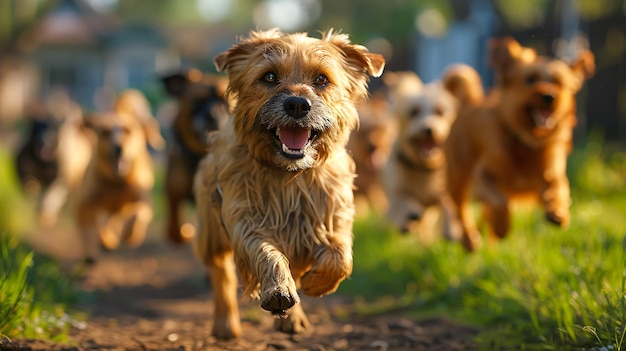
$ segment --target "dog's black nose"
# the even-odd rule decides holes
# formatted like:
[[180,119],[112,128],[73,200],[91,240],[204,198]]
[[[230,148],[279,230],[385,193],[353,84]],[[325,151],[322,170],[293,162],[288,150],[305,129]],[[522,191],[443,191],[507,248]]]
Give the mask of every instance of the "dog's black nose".
[[543,102],[548,105],[550,105],[554,102],[555,98],[554,95],[550,94],[543,94],[542,97]]
[[427,137],[431,137],[433,136],[433,132],[431,128],[426,128],[424,131],[424,132]]
[[285,100],[284,104],[284,108],[287,114],[292,117],[298,119],[304,117],[310,111],[311,107],[311,103],[308,99],[301,97],[295,96],[291,96]]
[[122,147],[118,145],[115,145],[113,148],[113,152],[116,157],[120,157],[122,153]]

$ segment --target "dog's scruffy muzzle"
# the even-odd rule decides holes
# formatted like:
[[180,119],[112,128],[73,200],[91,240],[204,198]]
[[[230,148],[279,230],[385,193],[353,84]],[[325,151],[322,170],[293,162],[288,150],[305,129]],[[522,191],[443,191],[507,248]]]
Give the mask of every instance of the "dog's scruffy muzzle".
[[268,138],[271,138],[274,153],[271,157],[274,164],[290,171],[295,171],[312,167],[318,153],[317,148],[321,142],[321,137],[326,130],[336,127],[332,113],[316,96],[311,98],[293,95],[288,92],[282,92],[270,99],[261,108],[256,119],[260,126],[268,132]]

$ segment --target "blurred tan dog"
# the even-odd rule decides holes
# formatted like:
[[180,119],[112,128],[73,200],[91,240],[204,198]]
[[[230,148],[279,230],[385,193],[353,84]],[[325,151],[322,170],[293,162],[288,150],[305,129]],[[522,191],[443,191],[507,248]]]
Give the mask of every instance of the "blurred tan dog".
[[501,38],[491,41],[490,52],[491,62],[496,74],[496,86],[484,103],[462,110],[458,119],[451,129],[449,141],[446,146],[446,155],[449,164],[447,174],[450,194],[458,209],[463,229],[462,237],[464,246],[468,251],[475,250],[481,243],[481,236],[476,227],[470,208],[472,190],[483,206],[483,213],[494,238],[504,238],[510,229],[510,202],[525,199],[537,200],[543,205],[548,220],[562,227],[568,226],[570,200],[568,179],[566,173],[566,160],[571,149],[573,129],[576,123],[575,95],[595,70],[594,57],[590,51],[584,51],[572,62],[539,56],[532,49],[523,47],[511,38]]
[[[84,120],[83,113],[79,106],[73,104],[65,115],[65,119],[60,126],[58,134],[58,144],[55,152],[58,165],[58,175],[43,195],[40,219],[41,224],[45,226],[51,226],[55,224],[64,205],[77,200],[86,170],[92,158],[94,140],[89,139],[92,132],[87,129],[88,123]],[[115,103],[115,110],[121,112],[120,117],[138,121],[141,125],[146,138],[151,146],[156,150],[163,150],[165,142],[161,135],[158,123],[152,115],[149,103],[140,91],[129,89],[119,95]],[[92,135],[92,139],[97,137]]]
[[141,244],[144,240],[147,228],[153,214],[150,198],[150,192],[154,183],[153,162],[147,146],[150,140],[158,146],[163,146],[157,126],[149,113],[149,105],[141,93],[134,90],[129,90],[122,93],[118,98],[115,111],[107,113],[94,113],[85,119],[85,127],[91,135],[92,151],[90,161],[80,185],[77,203],[77,222],[80,235],[84,245],[87,262],[92,262],[98,257],[101,246],[108,250],[115,249],[122,240],[133,247]]
[[194,176],[200,161],[207,151],[207,140],[209,133],[222,128],[229,116],[229,104],[226,100],[226,88],[229,80],[224,76],[203,73],[196,69],[186,70],[162,77],[162,81],[168,93],[178,100],[178,110],[172,126],[174,141],[169,147],[166,180],[167,207],[168,211],[166,236],[171,243],[181,243],[190,240],[195,234],[195,227],[190,223],[181,224],[181,217],[184,203],[193,201],[192,185]]
[[[387,217],[394,226],[403,232],[416,232],[422,240],[428,242],[434,239],[438,220],[441,213],[444,236],[450,240],[460,235],[458,227],[453,220],[457,217],[446,190],[445,173],[446,162],[443,150],[451,125],[455,121],[459,107],[463,104],[475,104],[483,99],[483,90],[479,75],[467,65],[458,64],[450,67],[445,71],[441,80],[419,87],[412,91],[406,90],[398,92],[392,89],[390,98],[393,103],[392,107],[399,124],[399,134],[393,148],[392,155],[385,166],[383,180],[389,203]],[[392,87],[397,86],[399,80],[406,79],[415,81],[417,76],[413,77],[405,71],[399,77],[393,72],[387,72],[383,77],[384,82]]]
[[382,184],[381,173],[391,152],[392,145],[396,137],[397,130],[395,120],[390,112],[386,92],[379,90],[373,94],[369,100],[357,105],[359,116],[359,127],[351,133],[348,148],[356,164],[355,195],[355,203],[357,216],[366,216],[372,208],[375,213],[383,215],[387,207],[387,199]]
[[215,58],[216,68],[227,71],[230,83],[228,93],[237,100],[232,121],[212,137],[208,154],[201,163],[194,185],[199,217],[199,230],[194,242],[194,250],[210,270],[215,306],[214,335],[221,339],[236,337],[242,333],[237,302],[237,270],[242,278],[246,294],[260,298],[262,308],[277,316],[275,327],[283,332],[296,333],[305,329],[309,323],[300,304],[298,289],[308,296],[320,296],[334,292],[341,281],[351,274],[354,209],[353,198],[354,163],[345,148],[350,134],[359,122],[355,104],[366,98],[368,75],[379,76],[384,68],[383,57],[349,41],[348,35],[325,32],[320,39],[309,37],[304,33],[287,35],[275,30],[255,32]]

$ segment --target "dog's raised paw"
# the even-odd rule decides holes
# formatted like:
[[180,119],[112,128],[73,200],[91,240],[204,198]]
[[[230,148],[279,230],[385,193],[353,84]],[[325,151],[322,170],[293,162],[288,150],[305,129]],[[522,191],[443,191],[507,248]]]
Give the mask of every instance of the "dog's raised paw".
[[299,302],[298,298],[293,296],[289,293],[276,289],[274,291],[263,295],[267,295],[262,300],[261,307],[266,310],[271,312],[273,315],[282,316],[287,316],[289,309]]
[[565,212],[550,211],[546,212],[546,218],[550,223],[554,224],[563,228],[566,228],[569,224],[569,215]]

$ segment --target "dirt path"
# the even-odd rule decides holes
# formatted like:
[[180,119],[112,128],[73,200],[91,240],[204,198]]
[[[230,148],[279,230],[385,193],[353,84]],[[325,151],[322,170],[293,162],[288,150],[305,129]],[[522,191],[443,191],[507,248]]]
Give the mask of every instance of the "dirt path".
[[[171,248],[156,237],[150,237],[143,246],[136,250],[124,249],[105,254],[97,264],[86,272],[85,278],[80,284],[81,289],[95,292],[95,301],[72,308],[87,312],[89,317],[84,329],[73,328],[70,333],[70,341],[66,344],[58,344],[37,340],[17,340],[0,342],[1,350],[200,350],[318,350],[477,350],[473,340],[477,331],[443,319],[433,319],[417,321],[404,317],[400,311],[381,315],[364,317],[354,313],[350,299],[336,294],[319,299],[303,299],[304,308],[314,328],[304,334],[292,336],[273,331],[271,316],[260,308],[257,302],[242,303],[244,337],[233,341],[218,341],[210,336],[212,308],[210,301],[211,290],[206,280],[203,267],[196,261],[189,247]],[[67,264],[76,262],[80,250],[69,232],[57,230],[53,232],[39,233],[34,238],[37,249],[59,258]]]

